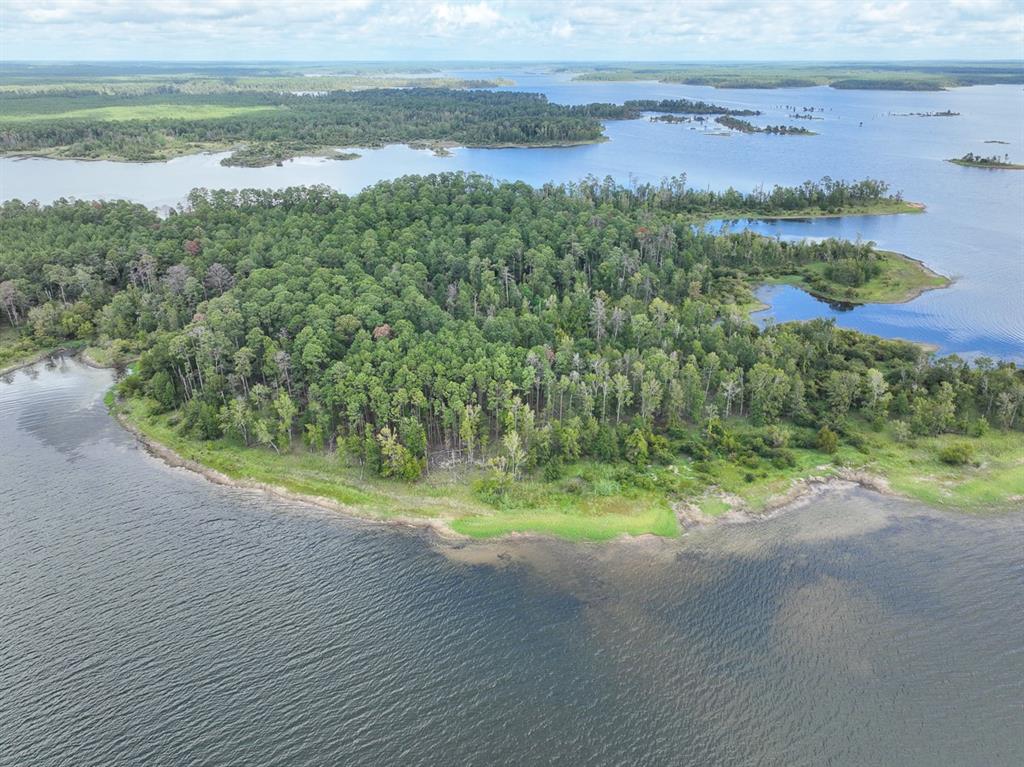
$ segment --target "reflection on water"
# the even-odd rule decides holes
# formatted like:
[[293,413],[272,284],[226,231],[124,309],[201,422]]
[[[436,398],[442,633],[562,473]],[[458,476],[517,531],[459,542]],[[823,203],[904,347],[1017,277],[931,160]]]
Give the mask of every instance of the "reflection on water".
[[100,398],[109,374],[68,362],[0,383],[0,499],[0,626],[0,765],[242,763],[305,764],[521,764],[1016,765],[1024,761],[1024,618],[1024,516],[977,518],[943,514],[859,490],[828,496],[769,521],[704,529],[672,542],[645,539],[605,547],[538,540],[449,549],[425,534],[402,532],[211,483],[150,458],[107,416]]
[[[898,305],[870,304],[859,306],[837,304],[819,299],[796,287],[788,285],[765,285],[754,292],[758,300],[767,305],[767,309],[752,314],[753,319],[761,323],[771,320],[778,322],[800,321],[823,317],[833,319],[838,326],[885,337],[908,340],[935,347],[943,352],[954,352],[968,358],[980,355],[986,355],[1009,360],[1024,361],[1024,345],[1014,340],[997,337],[980,338],[968,329],[961,330],[947,327],[935,310],[928,308],[932,302],[931,294],[944,291],[929,292],[906,304]],[[1018,311],[1014,306],[1005,306],[1000,309],[990,308],[993,313],[1004,312],[1011,317]]]
[[[1024,173],[980,171],[943,162],[967,151],[990,155],[988,140],[1008,141],[1010,153],[1024,152],[1024,94],[1018,86],[979,86],[940,92],[841,91],[828,88],[720,91],[705,87],[652,83],[572,83],[568,74],[459,71],[451,76],[510,77],[520,90],[544,93],[555,103],[618,102],[639,98],[691,98],[764,111],[763,123],[788,122],[787,106],[822,108],[814,137],[751,135],[710,136],[689,127],[638,120],[607,123],[608,142],[583,147],[534,149],[455,149],[449,158],[400,146],[357,150],[364,156],[351,162],[302,157],[277,168],[225,168],[218,163],[224,154],[202,155],[149,164],[0,159],[0,197],[48,202],[61,197],[133,199],[151,206],[176,206],[193,187],[228,188],[326,184],[349,194],[377,181],[405,175],[463,170],[536,184],[578,180],[587,175],[650,182],[685,172],[691,186],[751,190],[759,186],[794,185],[826,176],[851,180],[869,177],[884,179],[910,199],[928,204],[926,214],[757,224],[758,231],[785,236],[835,236],[876,241],[881,247],[908,254],[957,281],[950,289],[929,292],[909,304],[865,307],[842,316],[844,326],[936,344],[944,352],[1024,358],[1024,228]],[[772,306],[772,315],[779,321],[831,314],[825,304],[800,304],[790,298]],[[893,113],[945,111],[961,112],[956,118],[895,117]]]

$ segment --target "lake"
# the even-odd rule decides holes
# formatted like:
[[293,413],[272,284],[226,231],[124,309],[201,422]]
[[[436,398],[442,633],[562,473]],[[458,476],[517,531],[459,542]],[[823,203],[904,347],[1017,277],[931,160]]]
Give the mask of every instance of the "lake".
[[[941,92],[840,91],[825,87],[773,90],[728,90],[654,83],[573,83],[566,74],[470,70],[447,73],[459,77],[507,76],[517,82],[515,89],[543,93],[554,102],[569,104],[647,98],[693,98],[766,112],[751,121],[761,124],[793,123],[811,127],[819,136],[715,135],[683,125],[654,124],[645,119],[607,123],[608,142],[584,147],[498,150],[457,148],[449,158],[400,146],[361,151],[362,157],[351,162],[302,157],[277,168],[225,168],[218,163],[224,154],[190,156],[155,164],[0,159],[0,197],[51,201],[60,197],[133,199],[149,206],[176,206],[192,188],[280,187],[323,183],[350,194],[380,180],[411,174],[464,170],[537,184],[578,180],[587,175],[611,176],[622,182],[653,181],[685,172],[691,185],[718,189],[797,184],[827,176],[846,179],[879,178],[928,207],[926,214],[753,224],[758,231],[788,237],[833,236],[874,240],[880,247],[902,252],[955,279],[953,287],[928,293],[905,305],[874,305],[839,313],[793,288],[765,290],[760,296],[772,307],[767,314],[779,321],[832,315],[840,326],[931,344],[946,353],[993,356],[1024,361],[1024,172],[967,169],[942,161],[971,151],[984,154],[1007,153],[1018,161],[1024,160],[1024,90],[1019,86],[981,86]],[[821,120],[788,120],[786,106],[815,107]],[[897,113],[959,111],[959,117],[909,117]]]
[[672,542],[647,541],[599,546],[540,541],[451,548],[422,533],[354,520],[256,493],[216,485],[152,458],[109,417],[101,400],[111,374],[66,359],[0,379],[0,583],[0,765],[341,764],[535,764],[866,765],[1018,765],[1024,762],[1024,517],[945,514],[859,490],[828,495],[767,521],[707,528]]

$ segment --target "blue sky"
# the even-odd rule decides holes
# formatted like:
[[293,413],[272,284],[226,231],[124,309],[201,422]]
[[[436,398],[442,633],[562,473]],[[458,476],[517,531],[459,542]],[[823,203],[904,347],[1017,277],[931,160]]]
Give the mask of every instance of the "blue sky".
[[687,0],[636,2],[629,0],[550,0],[233,0],[0,0],[0,57],[10,59],[65,60],[116,59],[151,60],[591,60],[737,60],[1024,59],[1024,0],[806,0],[797,3],[784,0]]

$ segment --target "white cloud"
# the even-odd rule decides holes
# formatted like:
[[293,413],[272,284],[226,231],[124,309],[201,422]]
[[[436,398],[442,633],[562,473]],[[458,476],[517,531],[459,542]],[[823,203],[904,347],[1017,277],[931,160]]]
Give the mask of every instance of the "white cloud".
[[459,29],[469,27],[493,27],[501,21],[501,15],[486,2],[481,2],[474,4],[464,4],[444,2],[433,5],[431,12],[436,21],[441,27]]
[[562,39],[566,39],[571,38],[574,32],[574,28],[569,20],[565,19],[559,19],[552,24],[551,32],[552,36]]
[[698,3],[669,0],[357,0],[0,0],[0,55],[8,59],[122,58],[165,59],[269,58],[298,60],[381,59],[559,59],[570,55],[580,59],[672,60],[677,59],[775,59],[1024,58],[1024,6],[1020,0],[894,0],[704,0]]

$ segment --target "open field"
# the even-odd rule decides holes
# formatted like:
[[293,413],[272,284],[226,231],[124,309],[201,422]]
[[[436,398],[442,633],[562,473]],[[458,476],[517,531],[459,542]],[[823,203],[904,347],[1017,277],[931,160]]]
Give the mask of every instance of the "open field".
[[110,106],[90,108],[51,113],[0,114],[0,126],[9,123],[31,122],[41,120],[92,120],[99,121],[168,120],[184,119],[193,120],[214,120],[275,110],[274,106],[234,106],[214,104],[141,104],[126,106]]

